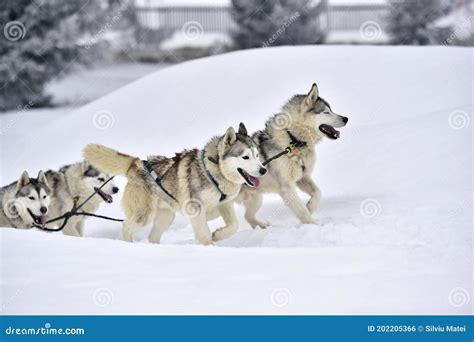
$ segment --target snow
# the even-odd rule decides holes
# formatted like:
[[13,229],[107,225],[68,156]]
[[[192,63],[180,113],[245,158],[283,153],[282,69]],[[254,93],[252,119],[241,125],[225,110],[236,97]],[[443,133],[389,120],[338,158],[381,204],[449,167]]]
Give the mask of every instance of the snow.
[[178,30],[169,38],[160,43],[160,48],[162,49],[171,51],[183,48],[212,48],[218,46],[231,46],[231,41],[229,35],[221,33],[216,33],[208,32],[206,33],[199,31],[190,34],[190,33],[183,30]]
[[125,62],[104,66],[99,66],[90,69],[86,68],[78,70],[72,74],[54,81],[49,84],[46,91],[54,96],[53,102],[56,104],[66,104],[83,105],[107,94],[137,79],[160,69],[164,66],[160,64],[130,63]]
[[188,7],[188,6],[192,7],[201,6],[211,6],[215,7],[230,6],[230,0],[136,0],[134,5],[140,6],[165,7],[170,6],[174,7],[181,6]]
[[388,5],[388,1],[386,0],[329,0],[329,5],[332,6],[355,6],[374,5]]
[[[242,207],[236,205],[241,228],[234,236],[207,248],[196,243],[188,220],[179,215],[159,246],[146,242],[149,228],[137,233],[133,244],[121,241],[121,224],[90,219],[86,224],[85,239],[33,231],[0,229],[2,261],[1,271],[2,311],[7,314],[471,314],[472,283],[472,49],[445,47],[385,47],[309,46],[271,48],[236,52],[189,62],[165,69],[143,78],[75,111],[54,118],[54,113],[33,111],[2,116],[2,185],[15,180],[25,167],[34,174],[39,168],[54,168],[80,159],[81,149],[89,142],[101,143],[140,157],[153,153],[169,155],[184,148],[202,146],[212,135],[224,133],[227,127],[244,121],[250,131],[262,128],[267,117],[276,111],[292,94],[307,92],[312,82],[317,81],[322,96],[331,103],[333,110],[351,118],[337,141],[325,141],[317,146],[318,160],[313,176],[323,192],[321,207],[315,215],[319,225],[301,225],[277,196],[266,196],[259,217],[274,224],[266,230],[252,230],[244,220]],[[118,199],[112,205],[101,206],[100,214],[123,217]],[[213,230],[222,224],[221,219],[210,222]],[[122,190],[126,180],[120,178],[116,180]],[[465,301],[459,304],[459,293]]]
[[374,30],[372,35],[363,33],[364,25],[358,30],[333,30],[329,31],[325,41],[330,44],[349,44],[353,43],[364,44],[383,44],[389,41],[389,37],[382,29],[378,30],[377,28]]

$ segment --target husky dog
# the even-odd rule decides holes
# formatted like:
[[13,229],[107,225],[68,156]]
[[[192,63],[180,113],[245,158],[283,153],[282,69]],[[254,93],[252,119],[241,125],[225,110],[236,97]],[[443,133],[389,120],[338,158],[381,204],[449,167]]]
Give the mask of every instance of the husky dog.
[[[257,227],[266,228],[268,224],[257,219],[256,214],[262,205],[263,193],[273,192],[279,194],[287,205],[303,224],[315,223],[311,215],[317,208],[321,197],[321,191],[312,179],[312,172],[316,162],[315,145],[325,137],[335,140],[339,138],[340,134],[335,128],[342,127],[348,122],[348,118],[334,113],[327,101],[320,97],[317,85],[313,84],[311,89],[307,95],[295,95],[283,107],[280,113],[273,116],[266,123],[266,128],[253,134],[252,138],[258,146],[261,158],[265,160],[283,151],[290,143],[294,147],[290,153],[272,161],[268,165],[269,175],[262,179],[261,187],[255,188],[243,187],[236,201],[242,201],[245,207],[245,218],[253,228]],[[297,188],[308,194],[310,198],[306,205],[302,202],[297,193]]]
[[[246,184],[250,187],[258,187],[260,183],[259,178],[267,172],[260,161],[257,147],[247,134],[245,126],[241,123],[237,134],[231,126],[223,136],[215,137],[208,142],[202,150],[196,149],[186,150],[172,158],[161,156],[150,156],[144,161],[100,145],[92,144],[87,146],[84,151],[85,158],[94,166],[111,174],[127,175],[128,181],[122,202],[126,218],[123,227],[124,240],[132,242],[135,231],[153,220],[153,227],[149,237],[150,242],[159,243],[163,233],[173,222],[177,211],[189,217],[197,240],[204,245],[229,237],[238,229],[238,222],[234,210],[233,201],[240,191],[242,184]],[[216,213],[222,216],[225,226],[217,230],[211,235],[207,220]]]
[[[51,188],[51,202],[49,210],[50,217],[58,217],[71,210],[74,204],[76,198],[78,205],[88,197],[106,181],[110,176],[98,170],[85,161],[70,165],[64,166],[58,171],[48,170],[45,175]],[[92,213],[97,211],[102,202],[112,203],[113,199],[111,195],[116,193],[120,190],[111,180],[105,187],[98,191],[98,195],[91,198],[81,209],[81,211]],[[65,235],[78,236],[82,236],[83,232],[84,222],[87,216],[72,216],[68,221],[62,231]],[[63,221],[58,221],[57,224],[61,225]]]
[[44,225],[47,219],[48,208],[50,204],[50,188],[44,173],[40,171],[36,179],[30,177],[25,170],[17,181],[0,189],[0,227],[9,227],[25,229],[33,227],[33,223],[40,225]]

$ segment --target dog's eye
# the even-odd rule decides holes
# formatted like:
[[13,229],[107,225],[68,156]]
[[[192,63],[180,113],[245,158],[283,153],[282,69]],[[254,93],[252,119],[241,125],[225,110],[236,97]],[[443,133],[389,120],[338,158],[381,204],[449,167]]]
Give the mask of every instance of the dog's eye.
[[44,194],[43,199],[46,199],[47,196],[45,195]]
[[248,160],[249,158],[249,156],[244,156],[242,157],[244,160]]
[[100,181],[103,182],[105,181],[105,179],[101,177],[97,179]]
[[28,199],[30,200],[34,200],[36,199],[32,196],[29,196]]

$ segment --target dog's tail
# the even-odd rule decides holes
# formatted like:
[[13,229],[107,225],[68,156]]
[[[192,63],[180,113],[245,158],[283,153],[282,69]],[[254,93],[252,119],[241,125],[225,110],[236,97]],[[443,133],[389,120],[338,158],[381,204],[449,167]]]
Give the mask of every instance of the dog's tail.
[[131,166],[139,159],[135,157],[127,155],[110,148],[97,144],[89,144],[84,148],[83,153],[84,157],[91,165],[104,172],[113,175],[126,175]]

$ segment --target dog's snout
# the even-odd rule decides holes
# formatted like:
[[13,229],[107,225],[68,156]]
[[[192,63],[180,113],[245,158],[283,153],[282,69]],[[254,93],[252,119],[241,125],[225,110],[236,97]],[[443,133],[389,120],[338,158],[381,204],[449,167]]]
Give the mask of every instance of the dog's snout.
[[262,174],[262,176],[265,175],[267,173],[267,169],[265,168],[260,168],[259,172],[261,176]]
[[345,124],[347,124],[348,120],[348,118],[347,117],[343,117],[342,119]]
[[117,187],[113,187],[112,192],[115,194],[119,192],[119,188]]
[[40,212],[43,214],[46,214],[48,210],[48,208],[43,206],[43,207],[40,208]]

